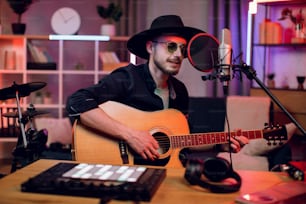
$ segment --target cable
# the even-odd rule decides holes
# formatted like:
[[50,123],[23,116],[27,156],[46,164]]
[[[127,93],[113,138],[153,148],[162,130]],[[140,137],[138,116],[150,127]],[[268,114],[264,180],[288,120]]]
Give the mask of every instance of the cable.
[[230,162],[230,166],[231,170],[233,170],[232,159],[232,152],[231,143],[232,143],[230,139],[231,139],[231,134],[229,122],[228,118],[227,111],[225,111],[225,118],[227,126],[227,132],[228,140],[229,150]]

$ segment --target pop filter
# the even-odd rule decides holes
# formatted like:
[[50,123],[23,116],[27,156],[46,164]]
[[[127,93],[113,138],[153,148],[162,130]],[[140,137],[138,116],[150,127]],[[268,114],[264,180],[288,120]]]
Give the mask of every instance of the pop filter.
[[188,59],[192,66],[199,70],[200,71],[205,72],[209,72],[219,64],[218,61],[218,53],[219,41],[214,37],[206,33],[199,33],[194,36],[191,39],[188,45],[187,50],[187,55]]

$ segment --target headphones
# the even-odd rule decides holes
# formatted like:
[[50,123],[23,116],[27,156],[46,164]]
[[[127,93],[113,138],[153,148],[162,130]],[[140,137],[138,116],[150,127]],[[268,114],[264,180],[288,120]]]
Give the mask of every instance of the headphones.
[[[186,161],[186,169],[184,177],[191,185],[197,185],[203,188],[207,188],[214,193],[229,193],[239,191],[241,184],[241,178],[232,168],[228,161],[220,157],[212,157],[205,160],[193,159]],[[228,184],[217,183],[215,182],[220,182],[228,178],[233,178],[236,182],[233,184],[226,185]],[[203,174],[208,180],[201,179]]]

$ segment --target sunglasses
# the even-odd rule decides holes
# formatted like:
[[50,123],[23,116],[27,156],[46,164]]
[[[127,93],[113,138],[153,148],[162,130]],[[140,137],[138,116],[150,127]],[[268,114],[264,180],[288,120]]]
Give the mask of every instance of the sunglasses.
[[179,48],[180,48],[180,50],[183,56],[185,56],[187,50],[186,45],[182,44],[179,44],[174,42],[170,42],[156,41],[151,41],[154,43],[166,44],[167,46],[167,48],[168,52],[172,54],[173,53]]

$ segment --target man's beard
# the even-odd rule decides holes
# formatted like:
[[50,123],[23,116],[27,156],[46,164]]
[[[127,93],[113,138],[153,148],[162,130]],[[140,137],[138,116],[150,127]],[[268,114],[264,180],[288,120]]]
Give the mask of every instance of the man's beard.
[[164,65],[163,67],[158,61],[155,61],[155,64],[157,68],[165,74],[175,76],[173,75],[177,75],[179,71],[179,69],[173,70],[171,70],[173,69],[169,70],[165,68],[164,69]]

